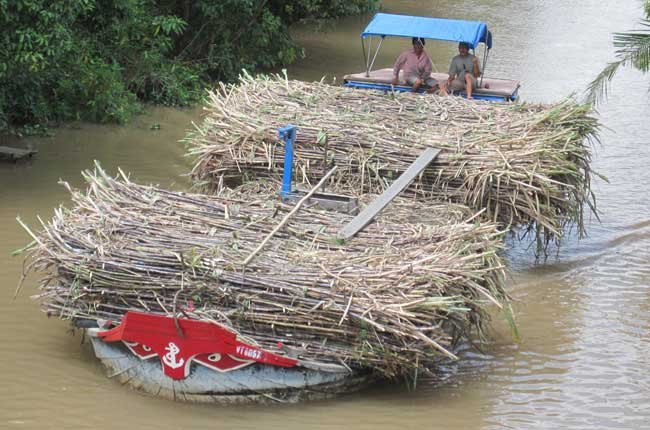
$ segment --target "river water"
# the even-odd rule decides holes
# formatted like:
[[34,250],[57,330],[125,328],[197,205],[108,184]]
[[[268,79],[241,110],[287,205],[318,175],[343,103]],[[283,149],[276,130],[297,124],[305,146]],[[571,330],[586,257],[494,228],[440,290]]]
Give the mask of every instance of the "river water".
[[[188,110],[153,109],[126,127],[81,124],[58,130],[53,138],[22,140],[19,144],[34,146],[40,152],[33,163],[0,166],[0,387],[0,428],[47,429],[111,429],[129,426],[145,429],[173,429],[182,427],[299,429],[349,427],[374,429],[413,428],[521,429],[569,428],[573,429],[650,428],[650,195],[645,184],[650,180],[648,77],[634,70],[623,70],[614,81],[609,101],[600,108],[602,145],[595,146],[594,168],[609,178],[609,183],[599,180],[594,185],[602,221],[590,220],[588,239],[569,239],[556,257],[537,265],[530,251],[518,244],[507,253],[512,272],[508,284],[514,298],[521,340],[515,342],[497,315],[491,340],[482,353],[469,351],[445,371],[442,383],[420,385],[415,393],[386,385],[334,400],[290,406],[254,407],[225,407],[178,404],[139,395],[106,378],[100,365],[80,343],[80,337],[67,335],[67,324],[46,317],[29,297],[37,292],[35,279],[29,279],[15,301],[11,300],[21,272],[22,258],[10,256],[11,251],[25,245],[29,239],[15,221],[17,214],[31,226],[37,226],[37,214],[49,219],[52,209],[69,198],[57,181],[61,178],[81,186],[80,172],[97,160],[111,173],[119,166],[139,181],[179,189],[187,188],[190,164],[179,141],[193,121],[200,121],[200,109]],[[490,25],[495,41],[487,74],[522,80],[521,99],[547,103],[581,90],[613,56],[611,32],[631,30],[642,15],[641,0],[513,1],[508,0],[454,1],[384,1],[385,12],[484,20]],[[306,48],[307,58],[288,68],[290,77],[308,80],[337,77],[364,68],[358,35],[369,19],[369,15],[342,19],[324,33],[312,33],[309,28],[296,29],[295,36]],[[440,71],[445,69],[456,48],[451,44],[429,42],[426,47]],[[386,42],[376,64],[386,67],[408,43],[407,39]]]

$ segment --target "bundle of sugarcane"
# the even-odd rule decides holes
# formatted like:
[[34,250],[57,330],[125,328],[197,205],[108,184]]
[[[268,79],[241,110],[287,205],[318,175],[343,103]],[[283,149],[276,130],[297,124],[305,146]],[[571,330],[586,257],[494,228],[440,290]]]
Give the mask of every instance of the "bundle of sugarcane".
[[359,367],[371,367],[388,376],[403,374],[417,367],[426,368],[442,357],[453,357],[452,342],[482,328],[487,306],[508,304],[502,286],[502,262],[497,254],[502,236],[493,223],[463,222],[472,216],[466,207],[451,204],[423,205],[413,201],[397,200],[386,212],[354,238],[343,242],[335,239],[337,230],[351,219],[350,215],[302,207],[248,264],[241,264],[291,207],[253,192],[216,197],[189,194],[134,184],[125,177],[112,178],[99,169],[84,174],[89,186],[86,192],[71,189],[73,208],[56,210],[54,218],[37,234],[25,227],[34,239],[30,252],[30,270],[45,271],[39,296],[45,311],[65,319],[83,318],[119,320],[129,309],[172,316],[181,310],[192,318],[214,321],[236,332],[242,339],[282,355],[278,342],[297,353],[301,359]]
[[560,237],[566,226],[576,224],[581,234],[584,229],[582,214],[584,204],[594,209],[590,185],[590,138],[595,136],[599,124],[591,115],[590,106],[578,104],[569,99],[557,104],[547,105],[469,101],[456,97],[421,96],[407,93],[390,95],[323,84],[294,81],[279,76],[254,78],[245,75],[237,85],[222,85],[218,91],[210,93],[203,124],[187,136],[189,154],[197,160],[192,172],[195,183],[204,191],[214,191],[222,185],[265,176],[280,177],[283,168],[284,144],[278,137],[278,127],[294,123],[298,128],[295,149],[295,175],[299,181],[313,181],[335,164],[340,168],[329,189],[347,193],[380,192],[410,165],[423,149],[430,146],[442,148],[442,153],[409,188],[421,197],[463,203],[476,210],[486,208],[485,214],[502,225],[534,227],[548,239]]

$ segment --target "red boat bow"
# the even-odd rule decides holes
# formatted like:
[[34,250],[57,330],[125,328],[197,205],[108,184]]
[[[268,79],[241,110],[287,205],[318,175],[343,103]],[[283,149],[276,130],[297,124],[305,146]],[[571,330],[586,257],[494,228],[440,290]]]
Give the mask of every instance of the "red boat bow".
[[185,319],[180,319],[137,312],[128,312],[119,325],[109,330],[99,332],[98,336],[106,342],[123,341],[130,350],[144,360],[157,355],[160,359],[165,374],[173,379],[178,380],[186,378],[189,374],[192,361],[221,372],[229,371],[255,363],[260,363],[283,367],[294,367],[299,362],[294,359],[277,355],[251,345],[238,341],[235,334],[214,323]]

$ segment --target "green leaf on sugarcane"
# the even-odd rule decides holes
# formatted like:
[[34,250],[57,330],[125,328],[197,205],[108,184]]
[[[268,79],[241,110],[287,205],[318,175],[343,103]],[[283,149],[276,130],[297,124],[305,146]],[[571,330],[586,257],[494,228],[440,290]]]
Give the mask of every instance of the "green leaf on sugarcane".
[[521,339],[520,334],[518,328],[514,319],[514,313],[510,304],[506,304],[503,308],[504,316],[514,338],[518,343]]
[[327,142],[327,132],[322,130],[318,132],[317,137],[317,144],[326,144]]
[[10,254],[12,257],[17,256],[21,254],[32,246],[37,242],[35,241],[31,241],[30,243],[23,247],[15,250],[10,253]]

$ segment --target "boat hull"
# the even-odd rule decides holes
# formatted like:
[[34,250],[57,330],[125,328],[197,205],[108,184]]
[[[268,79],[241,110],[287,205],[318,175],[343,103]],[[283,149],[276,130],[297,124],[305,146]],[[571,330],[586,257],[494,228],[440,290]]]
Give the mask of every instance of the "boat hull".
[[[406,84],[401,74],[397,85],[392,85],[392,69],[386,68],[382,69],[374,70],[367,74],[363,72],[344,76],[344,86],[349,87],[363,89],[369,89],[390,92],[404,92],[411,91],[411,86]],[[520,85],[518,81],[507,79],[485,78],[482,80],[483,87],[475,90],[473,94],[473,99],[500,102],[516,101],[518,98],[518,92]],[[438,82],[443,82],[447,80],[448,76],[446,73],[432,73],[431,76]],[[465,91],[461,91],[456,94],[466,98]],[[424,88],[419,91],[424,93]]]
[[300,367],[287,368],[257,363],[238,369],[226,372],[219,372],[200,365],[192,365],[189,375],[185,379],[175,380],[165,375],[159,359],[143,360],[136,356],[122,342],[108,343],[97,337],[90,336],[95,355],[108,370],[108,376],[138,391],[154,396],[179,401],[226,404],[263,403],[294,403],[307,400],[315,400],[329,398],[356,391],[368,385],[374,379],[371,374],[359,372],[328,372]]

